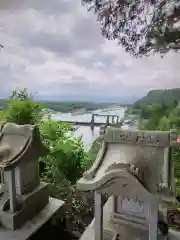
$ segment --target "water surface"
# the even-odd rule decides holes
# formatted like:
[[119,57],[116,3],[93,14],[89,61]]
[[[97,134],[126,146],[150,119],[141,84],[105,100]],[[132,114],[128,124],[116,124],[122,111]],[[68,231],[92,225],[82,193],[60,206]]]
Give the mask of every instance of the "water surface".
[[[117,108],[101,109],[97,110],[90,113],[83,113],[78,115],[74,115],[74,113],[60,113],[52,114],[52,118],[55,120],[64,121],[74,121],[79,122],[77,121],[86,122],[91,122],[91,118],[93,113],[95,114],[110,115],[115,115],[119,116],[119,120],[120,119],[124,117],[125,108],[121,108],[120,106],[119,108],[115,107]],[[93,131],[91,129],[89,126],[80,126],[74,133],[75,136],[78,137],[82,136],[82,139],[84,143],[85,149],[89,149],[89,146],[90,148],[92,142],[98,137],[99,133],[99,127],[95,127]],[[106,123],[107,116],[95,116],[95,122],[104,123]]]

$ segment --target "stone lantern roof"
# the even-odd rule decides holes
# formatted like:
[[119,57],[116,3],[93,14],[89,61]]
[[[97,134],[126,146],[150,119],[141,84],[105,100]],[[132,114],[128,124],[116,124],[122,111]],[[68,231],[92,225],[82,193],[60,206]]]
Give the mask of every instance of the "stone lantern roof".
[[[131,187],[131,193],[134,189],[136,196],[138,189],[142,193],[143,190],[148,193],[155,194],[159,191],[158,186],[161,188],[164,182],[168,182],[167,188],[170,188],[171,182],[170,175],[169,152],[168,150],[171,146],[176,144],[176,131],[148,131],[126,130],[108,126],[103,137],[103,142],[101,148],[93,165],[88,171],[84,173],[83,177],[77,182],[77,186],[79,189],[84,191],[95,190],[102,188],[110,182],[112,186],[108,189],[109,191],[113,189],[112,179],[119,178],[122,186],[123,184]],[[115,192],[120,194],[123,190],[118,188]],[[161,172],[164,172],[164,180],[160,178]],[[134,188],[132,188],[133,184]]]
[[38,127],[34,125],[17,125],[13,123],[1,123],[0,126],[0,168],[5,169],[14,168],[14,167],[22,162],[27,162],[32,160],[33,159],[37,159],[38,161],[38,158],[47,154],[47,150],[42,143],[40,136]]

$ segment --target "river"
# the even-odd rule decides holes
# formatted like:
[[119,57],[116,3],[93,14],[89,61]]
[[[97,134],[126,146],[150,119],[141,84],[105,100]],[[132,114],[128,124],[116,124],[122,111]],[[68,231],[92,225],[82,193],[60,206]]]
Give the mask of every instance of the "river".
[[[118,115],[120,118],[121,120],[124,116],[125,108],[117,107],[113,108],[105,109],[99,109],[95,111],[87,113],[80,114],[66,113],[58,113],[52,114],[52,119],[62,121],[75,121],[90,122],[91,120],[92,113],[106,115]],[[82,139],[86,150],[88,150],[91,145],[92,142],[96,139],[99,134],[99,127],[95,127],[93,132],[89,126],[80,126],[74,133],[75,137],[79,137],[82,136]],[[102,122],[106,123],[106,116],[95,116],[95,122]],[[129,127],[124,125],[124,126],[122,127],[127,128]]]

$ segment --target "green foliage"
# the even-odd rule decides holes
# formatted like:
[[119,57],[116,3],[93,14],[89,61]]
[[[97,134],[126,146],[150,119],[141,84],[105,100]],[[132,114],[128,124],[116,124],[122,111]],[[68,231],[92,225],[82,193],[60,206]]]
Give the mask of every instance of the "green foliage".
[[164,131],[169,130],[170,129],[172,124],[170,119],[168,117],[164,116],[159,120],[158,126],[159,128],[159,130]]
[[70,132],[70,126],[60,124],[52,120],[44,121],[40,124],[40,130],[44,141],[46,146],[50,149],[50,154],[41,160],[46,164],[47,172],[48,176],[58,182],[62,175],[65,179],[69,181],[73,184],[75,184],[77,180],[82,174],[83,170],[81,166],[81,161],[85,158],[85,154],[83,146],[81,139],[74,138]]
[[81,164],[83,168],[83,169],[88,170],[92,165],[96,158],[102,143],[102,139],[99,137],[97,137],[92,144],[90,150],[89,150],[87,158],[83,160]]
[[134,105],[134,107],[138,109],[140,107],[143,105],[158,104],[164,104],[169,106],[170,107],[174,108],[180,100],[180,88],[173,88],[175,89],[161,90],[153,90],[149,92],[146,96],[137,101]]
[[0,121],[3,121],[4,117],[4,113],[1,109],[0,111]]
[[154,52],[160,52],[162,55],[171,50],[176,51],[180,49],[180,30],[179,26],[180,14],[180,9],[179,0],[148,0],[144,1],[122,0],[108,0],[104,1],[100,0],[82,0],[83,4],[87,6],[89,11],[93,11],[97,15],[97,19],[100,21],[101,31],[103,36],[108,39],[113,39],[115,40],[124,47],[126,51],[136,56],[148,56]]
[[66,112],[72,112],[80,109],[84,109],[84,111],[91,111],[96,110],[100,108],[105,108],[109,106],[111,104],[109,103],[101,103],[83,102],[67,102],[49,101],[45,101],[43,102],[42,102],[45,107],[52,110],[65,113]]
[[28,94],[27,90],[25,89],[22,90],[18,92],[17,91],[13,91],[11,96],[8,100],[8,106],[6,109],[2,110],[3,114],[3,120],[7,122],[14,122],[21,125],[26,124],[35,124],[41,120],[42,116],[41,111],[42,113],[42,109],[41,105],[33,101],[33,96]]

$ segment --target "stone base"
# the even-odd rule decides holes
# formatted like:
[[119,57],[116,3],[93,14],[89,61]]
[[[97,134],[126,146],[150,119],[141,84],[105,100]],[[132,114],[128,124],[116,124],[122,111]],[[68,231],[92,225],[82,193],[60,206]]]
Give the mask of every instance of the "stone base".
[[63,201],[57,199],[51,198],[49,198],[49,202],[42,211],[37,214],[33,219],[28,221],[19,229],[14,230],[2,228],[0,226],[0,239],[5,240],[24,240],[28,239],[40,229],[45,223],[56,215],[64,203]]
[[48,185],[45,183],[41,183],[40,185],[31,192],[27,194],[21,196],[21,199],[19,200],[22,204],[20,210],[14,213],[13,213],[9,211],[1,211],[0,214],[0,225],[1,225],[6,228],[14,230],[21,227],[27,220],[31,219],[47,205],[49,200],[49,196]]
[[[148,240],[148,230],[139,229],[134,227],[134,228],[126,224],[115,224],[111,219],[111,215],[113,203],[112,198],[111,197],[107,202],[104,207],[103,224],[104,230],[104,234],[103,239],[108,240],[135,240]],[[94,219],[89,226],[87,228],[81,237],[80,240],[93,240],[95,239],[94,232]],[[173,230],[170,230],[169,233],[168,240],[180,240],[180,232],[177,232]],[[168,238],[166,237],[160,236],[159,235],[158,240],[165,240]]]

